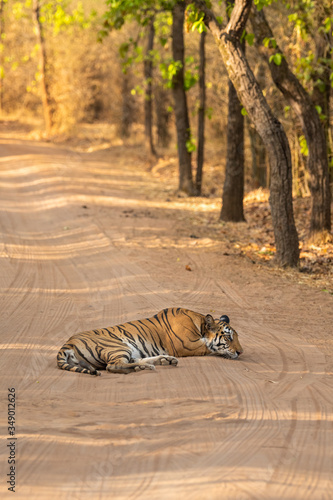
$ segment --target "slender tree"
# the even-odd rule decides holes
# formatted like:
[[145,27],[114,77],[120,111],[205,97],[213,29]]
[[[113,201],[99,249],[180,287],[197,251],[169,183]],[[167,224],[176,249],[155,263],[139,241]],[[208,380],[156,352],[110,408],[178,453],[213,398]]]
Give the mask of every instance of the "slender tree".
[[198,135],[197,158],[197,162],[196,181],[195,185],[196,189],[196,194],[200,196],[202,189],[202,179],[204,159],[204,147],[205,137],[204,138],[205,127],[206,96],[205,67],[206,61],[205,53],[205,49],[206,31],[202,31],[200,37],[199,56],[200,54],[199,77],[199,97],[198,120]]
[[145,148],[149,156],[155,157],[157,156],[153,139],[153,95],[152,91],[153,71],[153,66],[152,53],[154,46],[154,38],[155,34],[154,21],[154,15],[149,20],[147,28],[147,42],[146,53],[144,63],[145,91],[145,100],[144,104],[145,114]]
[[[267,168],[266,151],[262,141],[253,124],[250,120],[246,119],[246,125],[250,140],[252,164],[252,177],[255,187],[262,187],[267,188],[269,185],[269,172]],[[257,80],[262,89],[264,88],[266,81],[265,66],[263,61],[259,60],[254,72]]]
[[130,79],[130,75],[127,71],[122,74],[121,88],[122,102],[122,110],[120,130],[120,134],[124,139],[130,136],[131,127],[134,122],[134,116],[135,112],[133,98],[131,91],[132,87]]
[[52,125],[52,117],[50,101],[50,97],[49,88],[47,80],[47,60],[45,44],[45,40],[44,36],[42,23],[40,17],[40,4],[39,0],[33,0],[33,20],[35,25],[35,29],[37,40],[38,45],[39,43],[39,62],[40,82],[41,96],[43,108],[46,132],[47,135],[49,135],[51,131]]
[[234,86],[231,80],[228,81],[228,117],[227,140],[227,152],[225,176],[223,191],[222,210],[221,208],[220,220],[238,222],[245,221],[243,206],[244,186],[244,117],[242,113],[242,107],[240,103]]
[[154,95],[155,111],[157,131],[157,145],[164,148],[169,146],[171,140],[170,127],[170,119],[172,115],[171,108],[171,93],[169,89],[164,86],[160,81],[155,86],[154,91]]
[[[222,205],[220,220],[238,222],[245,221],[243,206],[244,188],[244,116],[242,113],[242,106],[239,100],[234,86],[229,78],[228,87],[228,115],[227,138],[227,150],[225,176],[225,180],[223,188]],[[227,12],[234,4],[234,0],[227,2]],[[245,42],[243,39],[242,45],[242,49],[245,53]]]
[[242,49],[240,39],[244,32],[245,26],[250,13],[252,0],[236,0],[228,25],[222,29],[212,10],[208,8],[205,2],[197,0],[193,2],[204,14],[203,21],[211,31],[218,47],[229,76],[237,92],[239,98],[246,109],[250,118],[253,122],[265,145],[270,159],[271,169],[270,201],[276,248],[276,261],[281,266],[294,266],[298,265],[299,255],[298,238],[293,215],[292,194],[292,170],[290,149],[286,135],[281,124],[272,113],[255,78]]
[[185,3],[182,1],[177,1],[174,5],[172,11],[173,24],[172,29],[172,49],[175,71],[172,80],[172,88],[174,100],[174,106],[176,122],[179,166],[179,190],[184,192],[190,195],[194,195],[194,190],[192,174],[191,157],[191,153],[189,149],[189,145],[191,141],[191,133],[188,113],[187,100],[184,82],[184,66],[185,62],[184,55],[184,25]]
[[[3,109],[3,81],[4,73],[3,64],[3,60],[2,53],[3,55],[3,50],[4,49],[0,50],[0,113],[2,113]],[[5,0],[0,0],[0,44],[4,43],[3,42],[4,36],[4,12]]]

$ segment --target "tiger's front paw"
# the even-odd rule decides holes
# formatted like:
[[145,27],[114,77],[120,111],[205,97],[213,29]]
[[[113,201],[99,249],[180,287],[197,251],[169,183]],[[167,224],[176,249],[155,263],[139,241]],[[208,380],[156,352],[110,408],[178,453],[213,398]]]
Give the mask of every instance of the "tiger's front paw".
[[160,363],[162,365],[170,365],[177,366],[178,364],[178,359],[172,356],[161,356]]

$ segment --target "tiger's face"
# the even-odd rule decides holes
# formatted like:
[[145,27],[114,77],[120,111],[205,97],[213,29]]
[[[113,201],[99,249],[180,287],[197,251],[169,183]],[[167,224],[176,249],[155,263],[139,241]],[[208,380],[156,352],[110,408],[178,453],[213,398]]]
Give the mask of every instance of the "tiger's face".
[[229,319],[227,316],[223,316],[219,319],[215,319],[210,315],[205,316],[205,322],[204,329],[205,327],[204,337],[208,348],[213,353],[227,358],[236,359],[243,351],[238,339],[238,333],[229,325]]

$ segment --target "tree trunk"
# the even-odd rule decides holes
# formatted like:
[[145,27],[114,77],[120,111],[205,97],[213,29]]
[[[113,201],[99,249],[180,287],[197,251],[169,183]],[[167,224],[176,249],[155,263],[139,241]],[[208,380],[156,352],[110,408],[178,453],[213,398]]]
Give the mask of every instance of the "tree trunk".
[[240,103],[234,86],[229,79],[228,104],[228,118],[227,141],[227,153],[225,179],[223,190],[222,204],[222,208],[220,216],[220,220],[238,222],[245,221],[243,207],[244,185],[244,117],[241,112],[242,107]]
[[145,100],[144,104],[145,122],[145,148],[148,155],[153,157],[157,156],[153,141],[153,121],[152,98],[152,85],[153,69],[152,52],[154,44],[155,29],[154,26],[154,18],[151,18],[148,25],[148,34],[147,49],[144,64],[145,90]]
[[196,194],[200,195],[202,191],[202,178],[204,158],[204,140],[205,118],[206,96],[205,69],[205,45],[206,33],[207,32],[203,31],[200,36],[200,43],[199,52],[200,56],[199,77],[199,98],[198,121],[198,135],[197,158],[196,185]]
[[[227,150],[225,176],[225,180],[223,188],[222,205],[220,220],[236,222],[245,221],[243,206],[244,188],[244,117],[241,111],[242,106],[238,98],[237,93],[230,79],[228,80],[228,114],[227,137]],[[241,47],[245,54],[245,44],[243,40]],[[234,0],[229,1],[229,7],[234,5]]]
[[328,63],[321,63],[321,70],[320,74],[314,75],[314,80],[320,79],[324,87],[321,89],[319,85],[315,85],[312,94],[312,99],[315,105],[321,107],[322,113],[325,117],[322,122],[328,137],[328,130],[330,122],[330,103],[331,85],[330,79],[331,71],[330,62],[332,46],[333,45],[331,33],[327,33],[325,38],[320,32],[315,36],[316,56],[316,60],[329,61]]
[[[333,159],[333,151],[332,134],[330,133],[331,113],[331,82],[330,78],[331,74],[333,37],[332,27],[329,32],[324,34],[318,29],[323,21],[323,14],[329,16],[329,8],[327,4],[326,8],[327,10],[319,13],[319,19],[317,22],[317,29],[314,37],[316,50],[316,60],[321,62],[321,66],[322,72],[314,75],[314,80],[321,80],[324,89],[317,85],[314,86],[312,96],[312,100],[315,106],[320,106],[323,115],[322,124],[324,128],[327,146],[328,152],[327,150],[329,165],[330,163],[330,159]],[[331,180],[333,180],[333,170],[331,165]]]
[[205,22],[212,32],[219,49],[229,76],[237,92],[239,98],[245,107],[265,145],[271,163],[271,178],[270,201],[276,246],[276,260],[279,266],[297,266],[299,258],[298,238],[293,215],[292,194],[292,176],[291,155],[288,140],[280,122],[274,117],[247,61],[241,47],[240,38],[243,34],[252,4],[252,0],[236,0],[229,23],[223,31],[211,10],[207,8],[205,1],[194,2],[205,14]]
[[251,146],[252,168],[252,176],[255,188],[261,187],[265,188],[268,187],[268,179],[266,165],[266,151],[261,139],[255,128],[251,122],[247,121],[248,130],[250,141]]
[[33,0],[33,20],[35,24],[36,35],[39,46],[39,61],[40,81],[41,95],[45,122],[46,134],[49,135],[51,131],[52,125],[52,118],[50,102],[50,97],[46,74],[47,62],[45,44],[45,40],[44,38],[42,24],[40,20],[40,7],[39,0]]
[[155,112],[157,131],[157,143],[159,147],[165,148],[169,146],[171,139],[169,125],[171,114],[171,110],[170,93],[169,89],[164,88],[164,84],[157,84],[155,87],[154,98],[155,96]]
[[[4,74],[3,65],[3,51],[1,51],[0,56],[0,109],[0,115],[3,111],[3,78]],[[3,40],[5,36],[4,31],[4,0],[0,0],[0,41],[2,41]]]
[[183,32],[185,5],[184,1],[178,1],[174,6],[172,10],[173,21],[172,32],[172,47],[173,59],[175,63],[180,63],[177,71],[172,80],[172,85],[174,101],[177,135],[178,154],[179,162],[179,190],[184,192],[190,195],[194,195],[194,189],[192,175],[191,158],[191,154],[188,150],[188,145],[191,139],[191,135],[185,89],[184,84],[184,39]]
[[131,94],[131,86],[129,73],[125,72],[127,73],[122,74],[121,86],[122,106],[122,111],[120,127],[120,135],[122,138],[126,138],[130,136],[131,125],[133,124],[135,111],[134,110],[133,97]]
[[[309,152],[308,159],[308,169],[310,176],[310,187],[312,203],[311,208],[310,233],[312,236],[316,233],[331,229],[331,211],[330,207],[331,199],[329,181],[326,137],[318,113],[309,96],[296,77],[290,70],[286,60],[283,55],[281,59],[281,64],[277,65],[273,60],[268,63],[274,81],[276,85],[286,98],[292,107],[299,119],[305,136]],[[277,53],[282,54],[280,49],[276,44],[273,48],[263,46],[263,40],[266,38],[275,38],[263,12],[254,8],[251,19],[253,30],[255,34],[260,52],[268,59],[268,57]]]
[[[267,167],[266,151],[263,143],[253,124],[248,120],[246,122],[250,139],[251,146],[252,166],[252,174],[255,188],[262,187],[266,188],[269,187],[269,173]],[[265,66],[263,61],[259,60],[254,71],[255,76],[261,88],[265,88],[266,81]]]

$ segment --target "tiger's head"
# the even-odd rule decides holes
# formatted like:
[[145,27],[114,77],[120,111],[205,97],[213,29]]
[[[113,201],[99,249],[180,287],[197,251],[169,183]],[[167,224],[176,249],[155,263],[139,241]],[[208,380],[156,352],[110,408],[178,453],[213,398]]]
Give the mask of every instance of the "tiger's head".
[[238,339],[238,334],[230,325],[228,316],[224,315],[219,318],[221,319],[215,319],[209,314],[204,317],[204,332],[203,332],[207,347],[213,353],[227,358],[236,359],[243,351]]

